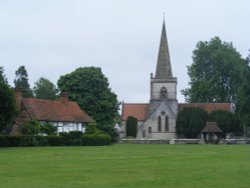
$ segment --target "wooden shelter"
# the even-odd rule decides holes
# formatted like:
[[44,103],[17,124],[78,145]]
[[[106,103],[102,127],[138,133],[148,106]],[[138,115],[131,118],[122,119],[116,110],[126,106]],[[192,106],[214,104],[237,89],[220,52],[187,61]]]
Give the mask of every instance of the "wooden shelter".
[[223,133],[223,130],[219,128],[219,125],[218,127],[217,122],[207,122],[204,128],[200,131],[201,133],[201,138],[205,140],[206,143],[216,143],[218,141],[219,135],[219,134]]

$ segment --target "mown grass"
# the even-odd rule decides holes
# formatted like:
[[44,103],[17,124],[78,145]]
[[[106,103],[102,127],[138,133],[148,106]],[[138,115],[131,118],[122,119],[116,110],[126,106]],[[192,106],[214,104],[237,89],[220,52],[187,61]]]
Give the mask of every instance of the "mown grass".
[[18,187],[31,188],[69,188],[83,187],[94,188],[140,188],[195,187],[250,187],[250,145],[112,145],[114,146],[91,147],[47,147],[25,148],[0,148],[0,187],[7,188],[14,188]]

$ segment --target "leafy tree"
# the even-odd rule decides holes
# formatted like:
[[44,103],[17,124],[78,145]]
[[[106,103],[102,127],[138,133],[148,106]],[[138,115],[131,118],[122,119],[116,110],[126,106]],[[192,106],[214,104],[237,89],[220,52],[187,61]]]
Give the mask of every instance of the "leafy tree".
[[241,56],[236,50],[231,43],[222,42],[219,37],[215,37],[208,42],[198,42],[196,48],[193,52],[193,64],[190,66],[188,66],[188,74],[191,80],[189,84],[191,87],[182,91],[185,97],[186,101],[191,102],[232,102],[236,105],[237,101],[238,90],[243,80],[242,74],[245,68],[244,61]]
[[239,120],[236,114],[233,114],[232,112],[221,110],[217,110],[212,112],[211,112],[209,119],[211,121],[217,122],[217,125],[222,129],[224,133],[233,133],[242,132],[242,128],[241,128]]
[[115,122],[114,122],[118,112],[119,104],[117,100],[117,96],[111,90],[109,86],[108,79],[104,75],[101,70],[101,68],[91,67],[86,67],[84,68],[79,68],[69,74],[60,77],[58,81],[58,87],[61,92],[67,92],[70,99],[78,103],[82,109],[84,109],[89,115],[95,119],[97,124],[97,128],[102,130],[113,129]]
[[0,66],[0,83],[6,84],[7,86],[8,82],[6,76],[5,76],[3,67]]
[[14,92],[6,83],[0,82],[0,133],[4,130],[8,132],[8,130],[6,130],[10,125],[14,119],[17,114],[17,110],[15,98]]
[[239,100],[239,104],[237,113],[238,113],[241,119],[242,124],[247,128],[250,127],[250,86],[249,82],[250,78],[250,52],[249,54],[245,61],[246,63],[245,62],[246,69],[244,73],[244,80],[241,86],[240,91]]
[[137,120],[136,118],[132,116],[128,116],[126,123],[126,136],[128,137],[130,136],[136,138],[137,134]]
[[37,135],[39,134],[41,130],[41,126],[39,122],[36,120],[28,120],[28,122],[27,120],[23,126],[23,133],[26,135]]
[[187,138],[196,138],[200,133],[201,129],[205,126],[208,119],[208,113],[202,109],[201,108],[187,107],[189,108],[185,108],[178,113],[176,123],[176,130],[177,134],[181,136],[185,136]]
[[23,97],[30,98],[28,97],[33,97],[32,90],[31,91],[30,86],[28,82],[28,75],[26,70],[24,66],[20,66],[16,72],[15,71],[16,77],[14,81],[15,87],[16,88],[17,88],[21,90],[22,92]]
[[33,87],[33,91],[35,95],[36,98],[40,99],[44,99],[53,100],[57,98],[57,90],[55,85],[47,79],[42,77],[36,82],[35,81],[35,86]]
[[55,126],[50,123],[47,122],[41,125],[40,123],[40,132],[43,133],[47,134],[48,135],[52,135],[56,133],[57,129]]

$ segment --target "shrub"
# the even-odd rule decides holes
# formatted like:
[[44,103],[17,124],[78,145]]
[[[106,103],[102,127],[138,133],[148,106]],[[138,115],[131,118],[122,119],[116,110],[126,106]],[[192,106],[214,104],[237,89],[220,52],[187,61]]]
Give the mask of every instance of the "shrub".
[[38,135],[40,132],[41,127],[39,122],[36,120],[30,120],[26,121],[23,127],[23,131],[24,135]]
[[47,135],[48,145],[51,146],[63,146],[65,143],[65,141],[63,137],[62,136],[50,135],[48,137]]
[[87,146],[93,146],[110,145],[112,141],[112,140],[110,136],[105,134],[84,134],[81,139],[82,143],[82,145]]
[[41,125],[41,133],[43,133],[47,135],[52,135],[56,133],[57,129],[55,126],[50,123],[47,122]]
[[97,129],[96,128],[96,123],[90,123],[88,124],[87,124],[85,133],[88,134],[92,134],[96,133]]
[[127,119],[126,126],[126,136],[129,137],[127,136],[131,136],[135,138],[136,138],[137,134],[137,119],[135,117],[131,116],[130,115]]
[[70,138],[73,139],[80,139],[83,134],[81,131],[71,131],[70,133],[69,131]]

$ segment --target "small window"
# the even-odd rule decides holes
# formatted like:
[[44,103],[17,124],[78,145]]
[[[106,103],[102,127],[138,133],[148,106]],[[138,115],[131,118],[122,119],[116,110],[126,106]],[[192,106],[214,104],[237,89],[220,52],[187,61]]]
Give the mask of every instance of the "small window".
[[161,116],[159,116],[158,119],[158,132],[161,132]]
[[169,132],[169,119],[167,115],[165,118],[165,132]]
[[152,133],[152,127],[148,127],[148,133]]

